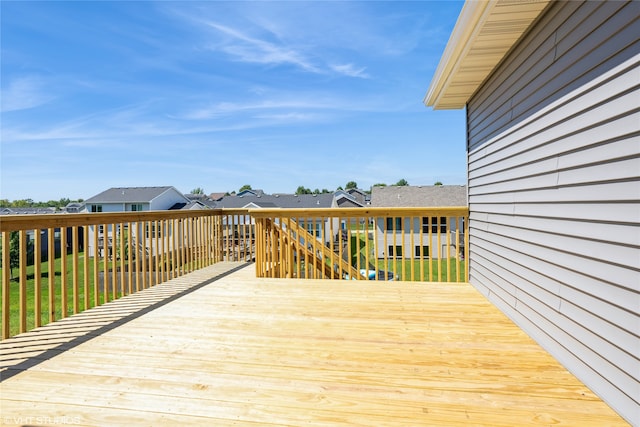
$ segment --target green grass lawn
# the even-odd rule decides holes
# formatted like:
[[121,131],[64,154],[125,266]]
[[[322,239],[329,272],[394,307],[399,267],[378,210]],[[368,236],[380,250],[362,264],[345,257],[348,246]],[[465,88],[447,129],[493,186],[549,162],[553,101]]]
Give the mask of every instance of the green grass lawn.
[[[418,281],[447,281],[456,282],[458,268],[460,272],[460,281],[465,281],[464,275],[466,270],[466,265],[465,261],[452,258],[448,261],[446,258],[440,259],[422,259],[414,258],[412,264],[411,259],[402,259],[388,258],[387,262],[376,258],[374,251],[376,247],[372,238],[365,242],[366,234],[351,235],[351,262],[353,266],[357,266],[357,260],[360,256],[360,269],[367,269],[369,263],[381,270],[393,272],[395,276],[395,280]],[[447,280],[447,268],[449,272],[449,280]],[[431,265],[431,274],[429,274],[429,268]],[[367,254],[367,242],[369,250]]]
[[[405,259],[401,260],[389,259],[387,263],[382,260],[377,260],[377,265],[379,270],[392,271],[396,276],[396,280],[447,282],[445,281],[457,282],[457,269],[460,269],[460,281],[465,281],[464,277],[466,266],[465,261],[459,261],[452,258],[447,266],[447,259],[437,259],[431,260],[431,275],[429,275],[429,260],[418,259],[414,259],[413,266],[413,277],[412,279],[411,261]],[[449,267],[449,280],[447,280],[447,267]]]
[[[84,264],[85,260],[84,253],[79,253],[78,262],[78,292],[79,312],[94,306],[93,272],[94,268],[92,258],[89,262],[89,306],[84,305]],[[49,263],[44,261],[41,265],[41,290],[40,292],[42,325],[51,322],[49,312]],[[28,266],[26,270],[27,277],[26,286],[27,320],[27,331],[35,326],[34,320],[35,306],[35,289],[34,266]],[[19,299],[20,285],[16,277],[10,282],[10,330],[11,335],[17,334],[19,330],[19,311],[20,303]],[[62,263],[61,258],[57,258],[54,263],[54,293],[55,315],[56,320],[62,318],[62,290],[61,286],[62,280],[61,267]],[[71,256],[67,256],[66,288],[67,292],[67,316],[73,314],[73,260]],[[19,270],[14,268],[13,275],[17,276]]]
[[[62,258],[55,258],[53,271],[54,283],[54,296],[53,294],[55,320],[74,314],[73,258],[70,254],[66,258],[66,313],[62,312]],[[94,270],[94,258],[88,258],[87,294],[89,304],[85,304],[85,253],[81,251],[78,255],[78,286],[77,291],[78,313],[95,306]],[[124,280],[121,280],[120,265],[116,266],[116,274],[112,276],[111,269],[113,268],[112,261],[109,261],[108,286],[108,298],[105,294],[102,282],[104,264],[101,258],[98,265],[99,273],[98,299],[100,304],[119,298],[123,295],[121,286],[128,286],[128,273],[124,272]],[[9,302],[10,324],[10,336],[19,333],[20,299],[20,284],[16,276],[10,282]],[[48,262],[42,262],[40,277],[41,324],[44,325],[52,321],[49,311],[50,294],[49,289],[49,267]],[[26,267],[26,288],[27,324],[26,330],[34,329],[35,325],[35,281],[34,265]],[[135,272],[132,278],[131,288],[134,293],[136,284],[142,286],[142,274],[147,274],[147,286],[155,284],[156,271],[152,270],[145,273],[138,273],[136,283]],[[185,269],[197,269],[197,261],[185,264]],[[167,272],[158,274],[160,281],[166,280]],[[13,269],[14,276],[18,275],[18,269]],[[2,307],[0,307],[0,317],[2,314]],[[115,277],[115,286],[112,281]]]

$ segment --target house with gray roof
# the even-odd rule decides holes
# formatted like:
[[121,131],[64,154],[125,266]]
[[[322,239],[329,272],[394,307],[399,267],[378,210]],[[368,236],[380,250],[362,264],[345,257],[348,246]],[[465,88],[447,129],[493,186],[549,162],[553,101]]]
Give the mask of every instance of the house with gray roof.
[[85,206],[84,202],[71,202],[64,207],[64,211],[67,213],[78,213],[84,210],[84,206]]
[[[90,198],[85,201],[85,211],[94,213],[105,212],[128,212],[181,209],[185,207],[194,208],[190,200],[184,195],[172,186],[158,186],[156,187],[114,187],[106,190]],[[113,241],[120,231],[117,227],[115,231],[111,225],[97,227],[89,226],[89,240],[87,245],[89,256],[93,256],[96,252],[100,254],[106,249],[109,253],[113,246]],[[153,224],[146,224],[149,229],[145,231],[145,236],[138,236],[135,229],[133,233],[137,246],[141,245],[153,252],[153,239],[147,238],[156,234]],[[97,231],[98,235],[98,248],[94,247],[94,235]]]
[[[363,207],[352,196],[345,192],[313,194],[284,194],[280,193],[268,195],[263,192],[252,192],[248,190],[239,195],[232,195],[224,197],[216,203],[215,208],[246,208],[250,209],[263,208],[308,209],[313,209],[339,207]],[[340,226],[334,218],[332,225],[329,218],[319,218],[305,222],[299,218],[299,225],[318,238],[325,236],[325,243],[329,243],[339,232]],[[333,237],[329,231],[333,229]]]
[[172,186],[155,186],[153,187],[114,187],[106,190],[90,198],[85,201],[85,210],[88,212],[114,212],[137,211],[162,210],[170,210],[176,205],[182,203],[187,204],[191,201],[184,195]]
[[370,203],[370,194],[369,194],[363,190],[356,188],[352,188],[344,190],[347,194],[351,195],[357,202],[363,206],[364,206]]
[[222,199],[227,193],[223,192],[212,192],[214,193],[210,193],[208,197],[212,200],[214,201],[218,201]]
[[56,207],[5,207],[0,209],[0,215],[36,215],[52,214],[57,213]]
[[232,208],[269,207],[276,207],[289,209],[300,208],[304,209],[319,208],[328,208],[332,207],[334,196],[332,193],[318,194],[273,194],[269,195],[262,192],[251,192],[248,190],[238,195],[232,195],[226,196],[215,203],[215,208]]
[[364,207],[365,203],[365,199],[364,196],[360,197],[359,193],[355,193],[342,190],[339,190],[334,193],[332,207],[351,208]]
[[[378,258],[389,257],[402,257],[412,253],[416,258],[431,258],[436,259],[443,258],[448,254],[463,253],[464,247],[464,241],[460,238],[462,233],[458,234],[459,238],[456,242],[456,230],[463,230],[464,224],[460,221],[450,221],[445,217],[435,217],[425,216],[418,220],[406,218],[377,218],[376,223],[376,252]],[[467,188],[463,185],[439,185],[437,186],[377,186],[372,188],[371,201],[371,207],[452,207],[467,206]],[[450,247],[447,247],[447,234],[449,234]]]

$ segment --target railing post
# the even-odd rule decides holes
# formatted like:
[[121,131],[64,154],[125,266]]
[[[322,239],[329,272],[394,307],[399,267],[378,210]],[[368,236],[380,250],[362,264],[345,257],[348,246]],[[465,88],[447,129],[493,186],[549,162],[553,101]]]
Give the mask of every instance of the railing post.
[[59,242],[61,258],[60,260],[61,268],[61,282],[60,286],[61,296],[61,312],[60,319],[67,317],[68,311],[68,294],[67,271],[67,228],[61,225],[60,230],[60,242]]
[[20,333],[27,331],[27,294],[26,277],[27,251],[26,230],[20,230],[19,235],[19,329]]
[[132,229],[133,225],[132,221],[127,224],[127,243],[126,247],[127,257],[127,293],[129,294],[133,293],[133,259],[134,255],[133,244],[133,231]]
[[78,238],[78,227],[73,225],[72,230],[72,285],[73,289],[72,293],[73,309],[73,313],[76,314],[79,312],[79,297],[78,293],[79,289],[79,269]]
[[89,229],[88,225],[83,225],[83,242],[84,264],[83,262],[84,270],[84,310],[88,309],[90,305],[89,284],[89,253],[88,249],[89,241]]
[[34,229],[34,327],[38,327],[42,325],[42,278],[41,269],[42,239],[40,229]]
[[263,236],[263,219],[252,217],[255,224],[255,259],[256,277],[263,277],[263,268],[262,270],[264,260],[262,256]]
[[7,231],[2,233],[2,311],[2,339],[10,338],[10,288],[11,283],[10,248],[10,236],[11,232]]
[[93,256],[94,276],[94,280],[93,284],[94,290],[94,306],[99,306],[99,270],[98,247],[98,225],[93,225]]
[[50,227],[47,231],[48,263],[48,307],[49,317],[48,321],[51,322],[56,319],[55,306],[55,277],[54,260],[55,256],[54,237],[54,229]]

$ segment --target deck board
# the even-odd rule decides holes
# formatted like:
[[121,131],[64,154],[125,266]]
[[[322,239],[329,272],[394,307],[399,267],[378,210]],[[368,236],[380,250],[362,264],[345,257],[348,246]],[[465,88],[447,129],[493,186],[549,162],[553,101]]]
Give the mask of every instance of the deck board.
[[[231,267],[214,266],[166,283],[163,288],[128,297],[129,301],[112,305],[122,320],[116,327],[104,328],[105,321],[114,315],[106,306],[65,321],[65,329],[45,328],[0,344],[5,372],[14,375],[0,383],[2,421],[7,425],[45,425],[64,420],[80,425],[231,425],[348,426],[484,425],[491,426],[566,425],[584,426],[625,425],[624,421],[468,284],[256,279],[253,267],[243,268],[203,286],[194,285]],[[37,334],[50,337],[49,348],[38,348]],[[23,352],[14,344],[21,340],[37,346]],[[83,336],[95,315],[97,326]],[[175,290],[188,290],[176,298]],[[81,343],[72,340],[80,334]]]

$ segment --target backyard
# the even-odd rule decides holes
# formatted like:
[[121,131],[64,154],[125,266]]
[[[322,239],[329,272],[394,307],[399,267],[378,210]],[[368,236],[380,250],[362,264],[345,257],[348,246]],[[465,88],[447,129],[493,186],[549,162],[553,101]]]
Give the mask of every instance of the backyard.
[[[398,258],[376,259],[375,250],[375,243],[370,233],[351,234],[351,262],[354,266],[358,265],[358,257],[360,260],[360,269],[367,270],[375,270],[375,266],[379,270],[390,272],[394,273],[394,280],[417,281],[457,281],[458,272],[462,275],[466,268],[464,260],[458,260],[454,258],[442,258],[438,259],[426,258]],[[376,265],[372,265],[369,260],[376,260]]]
[[[54,308],[53,320],[74,314],[74,308],[79,312],[95,306],[95,294],[96,290],[101,294],[99,304],[103,303],[105,298],[112,300],[123,295],[117,274],[114,286],[115,290],[115,298],[112,291],[106,298],[103,289],[103,272],[99,271],[99,284],[97,288],[91,285],[93,281],[94,267],[93,258],[89,258],[87,265],[84,252],[78,252],[77,266],[74,270],[74,258],[66,255],[65,285],[63,290],[62,257],[55,258],[53,269],[53,284],[49,280],[49,262],[41,262],[40,281],[36,281],[35,265],[26,266],[26,292],[27,322],[26,329],[29,330],[35,327],[35,300],[36,288],[39,288],[41,325],[51,322],[50,305]],[[11,336],[19,332],[20,291],[21,286],[18,278],[14,276],[10,283],[9,304]],[[74,294],[74,271],[77,272],[77,290]],[[62,316],[64,308],[66,315]],[[54,297],[51,302],[51,293]],[[0,317],[2,312],[0,307]]]

